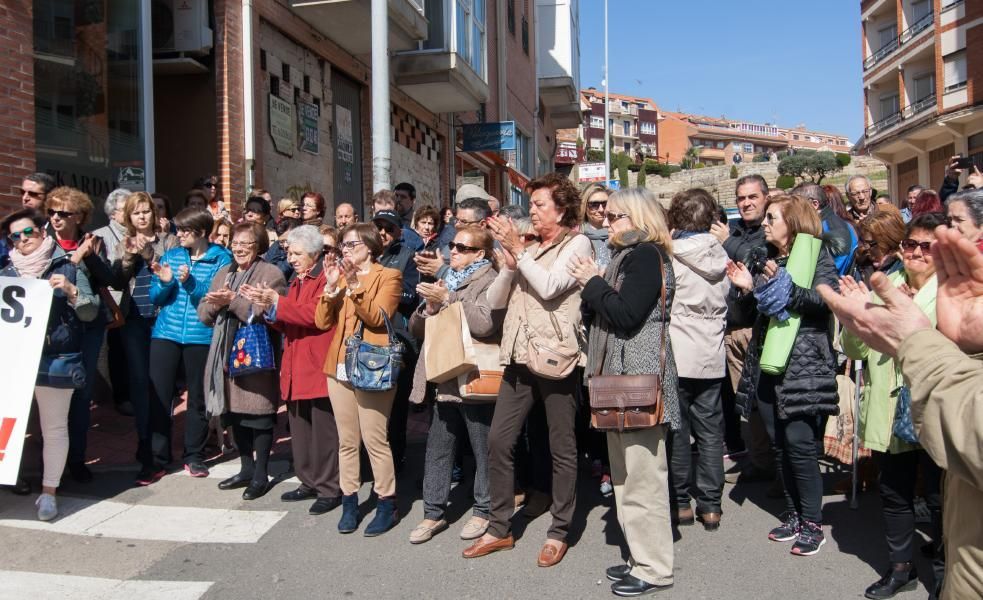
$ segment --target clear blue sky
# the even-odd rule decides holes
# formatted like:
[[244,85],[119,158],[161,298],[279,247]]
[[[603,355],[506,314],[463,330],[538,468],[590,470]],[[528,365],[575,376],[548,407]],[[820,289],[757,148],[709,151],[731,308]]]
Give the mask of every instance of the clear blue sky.
[[[863,106],[859,0],[687,0],[609,0],[609,47],[610,91],[652,98],[661,109],[793,126],[802,123],[815,130],[848,135],[852,143],[863,133]],[[603,0],[581,0],[581,87],[602,87],[604,49]]]

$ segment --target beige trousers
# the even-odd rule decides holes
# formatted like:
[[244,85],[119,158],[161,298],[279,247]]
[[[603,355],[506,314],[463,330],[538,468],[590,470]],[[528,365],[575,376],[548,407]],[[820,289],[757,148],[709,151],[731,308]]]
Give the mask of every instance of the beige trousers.
[[630,552],[631,575],[654,585],[667,585],[673,583],[673,537],[671,524],[666,446],[666,425],[624,433],[607,432],[607,441],[617,515]]
[[42,479],[42,485],[46,487],[57,488],[60,484],[69,451],[68,416],[71,400],[74,390],[55,388],[43,386],[35,386],[35,393],[43,442],[42,454],[44,465]]
[[[771,449],[771,443],[759,412],[754,410],[748,419],[741,418],[741,434],[747,446],[750,464],[763,470],[771,470],[773,466],[773,459]],[[725,337],[725,343],[728,372],[735,394],[739,385],[748,347],[750,343],[752,332],[751,328],[730,330]]]
[[379,497],[393,497],[396,493],[394,466],[387,431],[388,422],[395,394],[395,389],[384,392],[368,392],[356,390],[349,385],[330,377],[327,380],[330,400],[337,426],[339,441],[339,455],[340,487],[343,494],[348,495],[358,492],[361,486],[359,445],[364,442],[371,464],[374,480],[374,490]]

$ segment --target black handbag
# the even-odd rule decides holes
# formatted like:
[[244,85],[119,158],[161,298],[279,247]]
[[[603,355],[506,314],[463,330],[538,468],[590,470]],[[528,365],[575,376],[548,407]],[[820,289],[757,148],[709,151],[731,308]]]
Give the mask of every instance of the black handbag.
[[37,375],[36,385],[62,389],[82,389],[86,383],[86,374],[82,361],[82,354],[79,352],[69,353],[42,356]]
[[377,392],[393,389],[396,385],[403,362],[402,358],[406,348],[398,338],[388,316],[384,310],[380,309],[386,327],[389,340],[388,346],[377,346],[363,341],[364,323],[360,322],[355,332],[346,341],[345,366],[346,376],[351,386],[356,390]]

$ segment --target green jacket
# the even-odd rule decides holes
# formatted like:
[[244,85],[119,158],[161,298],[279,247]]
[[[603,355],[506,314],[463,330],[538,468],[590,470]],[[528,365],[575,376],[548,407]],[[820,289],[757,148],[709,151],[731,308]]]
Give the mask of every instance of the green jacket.
[[[859,419],[859,433],[863,447],[878,452],[900,453],[917,449],[917,445],[908,444],[892,434],[897,397],[893,392],[904,384],[900,369],[892,358],[868,347],[857,337],[844,328],[841,335],[842,351],[851,359],[865,361],[865,381]],[[934,275],[915,296],[914,301],[929,318],[934,328],[936,322],[936,306],[937,280]],[[906,271],[901,270],[887,276],[895,287],[907,282]],[[877,304],[884,304],[880,298],[873,294],[872,301]]]

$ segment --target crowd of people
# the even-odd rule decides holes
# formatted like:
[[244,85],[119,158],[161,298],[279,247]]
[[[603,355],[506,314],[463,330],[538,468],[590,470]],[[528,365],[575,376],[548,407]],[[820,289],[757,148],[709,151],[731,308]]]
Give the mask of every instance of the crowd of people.
[[[57,490],[64,474],[87,483],[86,440],[100,353],[105,343],[115,410],[134,418],[138,486],[152,485],[177,466],[193,477],[208,477],[206,443],[239,453],[240,471],[217,485],[253,501],[272,489],[269,464],[279,406],[285,404],[297,487],[280,495],[283,502],[309,501],[313,516],[341,507],[337,531],[350,534],[361,527],[362,458],[367,456],[376,503],[364,536],[383,535],[399,521],[397,478],[407,461],[406,424],[411,411],[431,409],[422,478],[423,520],[410,531],[409,543],[423,544],[448,528],[447,511],[452,483],[472,477],[473,512],[458,533],[470,560],[515,546],[510,523],[517,510],[553,518],[536,563],[549,568],[565,558],[582,464],[613,503],[630,559],[605,570],[615,595],[634,596],[663,590],[673,584],[673,528],[700,523],[709,533],[721,529],[724,484],[768,481],[785,509],[766,537],[798,556],[815,556],[825,543],[820,462],[829,445],[828,421],[854,409],[841,381],[863,371],[861,411],[855,415],[866,482],[879,491],[888,556],[884,576],[864,590],[867,598],[888,598],[915,585],[916,499],[923,498],[931,516],[929,551],[938,565],[932,597],[963,598],[983,596],[983,545],[975,509],[983,493],[982,421],[975,402],[983,372],[973,355],[983,347],[983,177],[975,168],[963,186],[954,161],[939,192],[914,185],[898,203],[878,194],[866,176],[851,177],[842,190],[805,181],[790,191],[770,189],[764,177],[752,174],[736,180],[737,218],[731,221],[711,193],[697,187],[676,194],[665,207],[644,187],[614,192],[596,183],[581,189],[555,172],[528,183],[529,206],[505,205],[472,183],[457,189],[453,207],[419,206],[410,182],[373,194],[363,216],[353,203],[336,203],[332,220],[324,196],[312,191],[274,202],[268,191],[255,188],[239,209],[223,198],[215,175],[199,178],[178,212],[164,195],[115,189],[102,205],[110,224],[88,232],[94,206],[90,197],[39,172],[23,179],[21,208],[3,219],[0,276],[48,279],[54,293],[35,396],[43,441],[43,473],[36,515],[45,522],[58,518]],[[438,336],[461,337],[438,326],[458,322],[482,366],[437,377]],[[611,426],[601,405],[603,386],[645,380]],[[48,376],[53,363],[75,363],[87,376],[67,387]],[[171,456],[175,404],[186,398],[181,459]],[[23,479],[9,491],[29,495],[32,485]],[[725,473],[725,455],[741,467]]]

